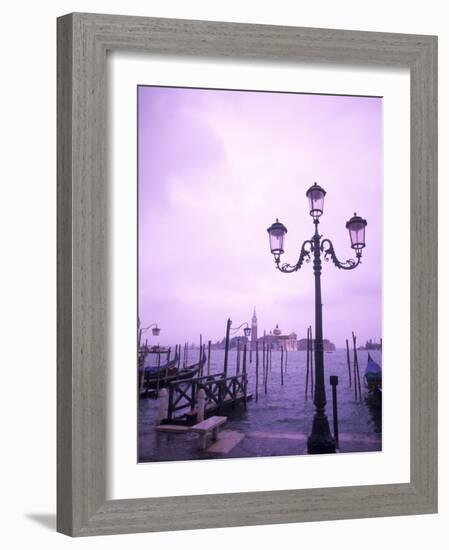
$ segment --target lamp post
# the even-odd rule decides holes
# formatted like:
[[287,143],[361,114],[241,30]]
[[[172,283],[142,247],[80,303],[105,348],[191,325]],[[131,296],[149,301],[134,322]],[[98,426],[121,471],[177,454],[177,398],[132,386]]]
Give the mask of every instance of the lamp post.
[[142,328],[140,326],[140,318],[138,321],[138,346],[140,349],[142,334],[151,328],[152,328],[152,332],[153,336],[157,336],[160,334],[160,330],[162,330],[158,327],[157,323],[153,323],[146,327]]
[[281,265],[280,257],[284,252],[284,240],[287,230],[285,226],[277,220],[268,229],[271,252],[274,256],[276,268],[285,273],[292,273],[298,271],[302,266],[304,261],[309,262],[313,259],[313,269],[315,284],[315,385],[314,398],[315,412],[312,426],[312,430],[307,442],[309,454],[319,454],[335,452],[336,446],[335,441],[330,432],[328,420],[325,412],[326,400],[324,377],[323,337],[322,320],[321,281],[322,262],[321,257],[323,253],[325,261],[331,260],[337,268],[345,270],[355,269],[361,262],[362,250],[365,246],[365,228],[367,224],[366,220],[355,214],[346,224],[351,239],[351,248],[355,250],[355,259],[350,259],[343,262],[339,261],[335,253],[332,242],[328,238],[323,239],[318,232],[319,219],[323,213],[324,198],[327,192],[315,182],[307,191],[306,195],[309,201],[309,208],[315,227],[314,235],[310,239],[303,242],[297,263],[293,265],[285,263]]
[[140,324],[140,319],[138,319],[138,343],[137,347],[138,351],[138,362],[139,368],[144,366],[145,359],[149,352],[147,345],[142,346],[141,342],[142,340],[142,334],[146,331],[152,328],[152,332],[153,336],[158,336],[160,332],[160,328],[157,325],[157,323],[154,323],[146,327],[142,328]]

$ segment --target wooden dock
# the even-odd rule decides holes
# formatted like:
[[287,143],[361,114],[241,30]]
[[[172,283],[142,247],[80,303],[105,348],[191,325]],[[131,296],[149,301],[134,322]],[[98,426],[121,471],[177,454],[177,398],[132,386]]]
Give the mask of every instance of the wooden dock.
[[201,390],[201,395],[204,400],[204,419],[216,414],[222,415],[241,404],[245,407],[248,400],[253,396],[247,392],[247,378],[246,373],[233,376],[226,376],[222,373],[206,376],[202,376],[190,379],[168,382],[168,396],[167,413],[165,418],[159,419],[162,425],[171,424],[192,425],[196,423],[198,410],[198,398]]

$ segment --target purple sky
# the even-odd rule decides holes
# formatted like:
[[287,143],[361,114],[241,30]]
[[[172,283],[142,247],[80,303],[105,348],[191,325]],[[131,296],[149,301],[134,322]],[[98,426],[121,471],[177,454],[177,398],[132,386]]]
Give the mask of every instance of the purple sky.
[[250,320],[254,305],[258,311],[259,334],[278,325],[285,332],[296,331],[299,337],[305,337],[306,326],[314,323],[314,284],[311,264],[305,264],[300,271],[290,275],[277,272],[269,250],[267,228],[278,217],[288,228],[283,261],[296,262],[302,241],[312,236],[313,228],[305,192],[316,180],[327,192],[319,232],[332,240],[339,258],[344,260],[353,256],[345,223],[356,212],[368,220],[367,235],[362,265],[353,271],[337,270],[331,262],[323,264],[322,289],[324,335],[341,347],[354,329],[360,342],[381,336],[382,281],[382,100],[378,98],[144,87],[139,87],[139,313],[143,325],[156,322],[161,326],[160,343],[198,342],[200,331],[205,339],[215,341],[224,337],[226,318],[231,317],[234,325]]

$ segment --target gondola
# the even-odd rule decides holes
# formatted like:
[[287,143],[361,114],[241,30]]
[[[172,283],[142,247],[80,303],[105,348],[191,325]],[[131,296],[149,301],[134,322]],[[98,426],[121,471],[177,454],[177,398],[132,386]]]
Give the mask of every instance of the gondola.
[[382,399],[382,371],[381,366],[374,361],[368,352],[368,358],[364,376],[365,385],[368,391],[367,394],[366,399],[369,404],[375,407],[380,407]]
[[140,371],[140,386],[141,394],[145,394],[149,392],[149,390],[153,390],[167,386],[169,382],[180,380],[189,379],[195,376],[200,371],[200,367],[204,365],[206,359],[205,355],[200,362],[180,368],[178,368],[178,358],[176,357],[164,365],[158,366],[147,366]]

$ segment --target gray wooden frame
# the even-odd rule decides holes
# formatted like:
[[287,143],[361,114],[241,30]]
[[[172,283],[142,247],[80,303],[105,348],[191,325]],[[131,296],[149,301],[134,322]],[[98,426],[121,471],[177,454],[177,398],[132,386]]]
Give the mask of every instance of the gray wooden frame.
[[[58,18],[58,482],[57,531],[74,536],[187,529],[430,513],[437,511],[437,37],[429,36],[286,27],[75,13]],[[106,500],[106,397],[107,255],[106,100],[105,60],[108,49],[210,57],[388,65],[409,67],[411,75],[411,469],[411,483],[333,488],[118,500]]]

